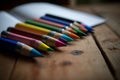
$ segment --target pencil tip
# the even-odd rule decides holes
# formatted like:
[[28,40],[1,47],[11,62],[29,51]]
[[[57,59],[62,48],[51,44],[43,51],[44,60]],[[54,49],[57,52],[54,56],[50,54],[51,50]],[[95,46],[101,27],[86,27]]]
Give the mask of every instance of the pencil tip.
[[63,34],[62,37],[63,38],[69,42],[69,41],[73,41],[73,39],[72,38],[68,36]]
[[78,33],[76,31],[72,30],[67,30],[73,33]]
[[70,33],[70,37],[74,39],[79,39],[80,37],[73,33]]
[[77,35],[82,36],[86,36],[86,34],[80,30],[77,30]]
[[29,54],[31,57],[44,57],[44,55],[38,51],[34,49],[32,49]]
[[92,32],[91,33],[95,30],[90,26],[86,25],[82,23],[81,25],[85,27],[88,31],[88,32]]
[[49,51],[53,51],[55,49],[50,48],[46,49]]
[[66,46],[66,44],[58,40],[57,40],[55,45],[57,46],[55,47],[59,47]]
[[89,31],[87,32],[91,32],[91,33],[95,30],[93,28],[89,26],[85,26],[85,28]]
[[83,26],[79,28],[80,30],[86,33],[87,32],[89,31]]
[[67,43],[67,39],[66,41],[65,39],[61,37],[62,38],[57,39],[64,43]]

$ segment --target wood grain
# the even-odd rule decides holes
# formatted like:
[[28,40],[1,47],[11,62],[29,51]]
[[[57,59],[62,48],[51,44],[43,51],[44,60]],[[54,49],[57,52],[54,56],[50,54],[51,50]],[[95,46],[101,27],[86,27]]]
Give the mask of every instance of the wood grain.
[[[8,55],[0,54],[0,80],[120,80],[120,53],[120,27],[119,29],[120,23],[120,15],[119,17],[120,11],[119,9],[120,5],[118,4],[113,4],[109,5],[90,5],[80,6],[76,8],[75,5],[72,9],[83,11],[90,13],[96,13],[101,16],[105,17],[107,20],[107,24],[100,25],[96,27],[95,28],[95,32],[93,36],[90,35],[85,37],[85,39],[81,39],[70,43],[67,47],[62,47],[57,49],[53,52],[49,52],[49,56],[46,52],[45,54],[45,58],[32,58],[20,56],[19,57],[16,64],[16,57],[11,57]],[[79,55],[71,54],[76,50],[81,53]]]
[[[50,52],[50,55],[49,55],[44,58],[35,58],[32,63],[32,61],[30,61],[28,63],[27,59],[23,59],[19,58],[18,63],[17,61],[16,67],[14,71],[14,73],[11,79],[14,80],[49,80],[113,80],[112,76],[110,73],[102,56],[93,39],[91,35],[89,36],[88,36],[84,39],[79,40],[71,43],[66,47],[58,48],[60,49],[54,52]],[[70,53],[73,51],[75,50],[80,50],[82,53],[78,55],[74,55]]]
[[119,80],[120,78],[120,38],[114,34],[115,33],[111,31],[106,25],[101,25],[103,26],[96,27],[95,30],[95,34],[94,35],[96,36],[97,40],[101,46],[101,48],[102,48],[109,59],[115,71],[115,74],[118,79]]
[[113,32],[115,32],[120,38],[120,11],[119,7],[120,9],[120,4],[110,4],[112,5],[107,5],[99,6],[101,5],[94,7],[96,6],[93,6],[93,10],[98,14],[103,17],[106,18],[107,22],[107,24]]
[[15,61],[16,61],[16,57],[14,56],[12,56],[4,52],[5,53],[1,52],[0,53],[0,80],[9,80],[10,77],[13,69],[14,69]]
[[119,52],[120,54],[120,15],[119,17],[120,11],[119,9],[120,5],[118,4],[113,4],[111,5],[106,5],[93,7],[93,9],[95,12],[96,13],[100,15],[101,16],[105,17],[107,20],[107,21],[106,25],[103,25],[95,28],[95,35],[97,39],[98,42],[105,53],[105,54],[108,58],[111,63],[111,65],[113,68],[113,73],[116,79],[120,80],[120,56]]

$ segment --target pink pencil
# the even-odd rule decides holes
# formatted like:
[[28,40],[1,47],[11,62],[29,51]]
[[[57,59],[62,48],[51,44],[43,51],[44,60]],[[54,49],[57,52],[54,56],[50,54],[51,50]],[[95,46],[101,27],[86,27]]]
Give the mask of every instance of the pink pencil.
[[37,49],[45,51],[51,51],[54,50],[42,42],[38,40],[24,36],[13,33],[7,31],[3,31],[1,34],[1,36],[7,38],[18,41],[22,42]]
[[55,38],[51,37],[47,35],[36,34],[32,32],[29,32],[21,30],[11,27],[10,26],[7,30],[7,31],[17,34],[28,37],[33,38],[39,40],[40,40],[46,44],[53,47],[59,47],[66,46],[66,44],[59,40]]

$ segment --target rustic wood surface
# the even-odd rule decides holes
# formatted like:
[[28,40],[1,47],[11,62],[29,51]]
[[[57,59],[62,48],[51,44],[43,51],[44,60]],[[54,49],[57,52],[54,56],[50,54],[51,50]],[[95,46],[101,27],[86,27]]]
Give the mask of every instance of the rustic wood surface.
[[107,23],[106,24],[99,27],[96,27],[95,30],[95,36],[97,40],[98,44],[100,44],[100,46],[103,51],[103,55],[106,56],[106,59],[108,63],[107,63],[110,68],[110,69],[112,73],[115,78],[116,79],[120,80],[120,11],[119,7],[120,9],[120,4],[112,4],[111,6],[107,5],[102,5],[98,7],[96,7],[92,6],[94,7],[93,10],[96,14],[98,14],[103,17],[107,19]]
[[[85,5],[76,7],[72,7],[72,9],[74,9],[84,11],[90,13],[97,14],[95,15],[101,16],[107,19],[106,23],[95,27],[95,33],[87,36],[83,39],[77,40],[73,42],[69,43],[69,45],[65,47],[58,48],[56,51],[47,53],[45,54],[45,58],[30,58],[22,56],[10,56],[10,54],[0,52],[0,80],[120,80],[120,27],[120,11],[118,7],[120,7],[120,5],[118,4],[113,4],[105,5],[107,4],[103,4],[101,5]],[[76,50],[81,53],[77,55],[75,55],[71,54]]]
[[9,55],[11,54],[0,52],[0,80],[9,80],[11,75],[12,75],[12,71],[14,70],[16,62],[17,57],[13,56]]

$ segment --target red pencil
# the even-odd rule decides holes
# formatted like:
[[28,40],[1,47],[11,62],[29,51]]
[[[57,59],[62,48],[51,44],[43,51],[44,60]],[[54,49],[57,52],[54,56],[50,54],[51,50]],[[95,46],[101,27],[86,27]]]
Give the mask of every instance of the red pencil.
[[38,34],[40,35],[30,32],[24,31],[11,27],[10,26],[7,30],[7,31],[12,32],[17,34],[22,35],[33,38],[39,40],[43,41],[45,43],[50,46],[55,47],[59,47],[66,46],[66,44],[59,40],[49,36],[45,35],[42,35]]

